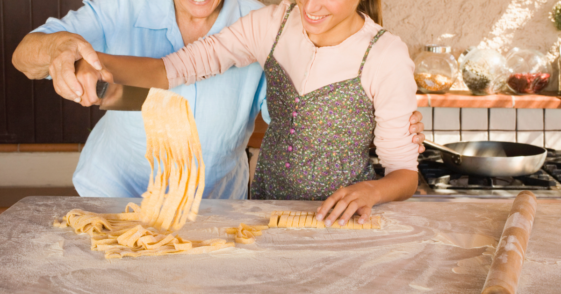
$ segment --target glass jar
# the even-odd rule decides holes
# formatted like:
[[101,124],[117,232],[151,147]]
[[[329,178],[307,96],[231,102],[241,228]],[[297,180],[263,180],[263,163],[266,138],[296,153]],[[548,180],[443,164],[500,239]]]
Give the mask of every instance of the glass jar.
[[551,67],[544,55],[540,52],[535,50],[514,48],[507,54],[507,67],[509,75],[507,81],[508,88],[515,93],[520,94],[536,94],[543,90],[549,83],[551,75]]
[[426,45],[423,52],[415,59],[415,80],[420,91],[424,93],[443,93],[449,90],[456,80],[458,71],[458,64],[451,52],[451,47],[447,46],[431,45]]
[[473,49],[464,58],[460,67],[462,73],[462,77],[465,84],[473,95],[486,95],[495,94],[501,91],[505,86],[507,70],[506,69],[506,60],[499,52],[489,49]]

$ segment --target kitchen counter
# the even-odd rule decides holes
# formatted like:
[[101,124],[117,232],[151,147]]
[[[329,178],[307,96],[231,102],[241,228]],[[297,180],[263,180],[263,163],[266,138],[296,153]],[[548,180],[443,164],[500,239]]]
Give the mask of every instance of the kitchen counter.
[[[377,205],[372,212],[383,215],[383,228],[379,230],[299,229],[268,229],[254,244],[242,245],[202,255],[180,255],[106,260],[101,252],[90,251],[89,235],[75,235],[70,228],[60,229],[51,226],[54,217],[60,217],[73,208],[109,213],[120,212],[131,199],[110,198],[44,197],[26,197],[0,215],[0,293],[178,293],[182,292],[231,293],[342,293],[480,293],[496,246],[513,200],[484,200],[448,199],[442,203],[422,200]],[[561,271],[561,255],[558,250],[561,232],[561,200],[540,200],[520,283],[517,293],[555,293],[559,291]],[[267,224],[270,212],[276,210],[290,210],[313,211],[317,206],[317,202],[298,201],[259,201],[203,200],[197,222],[187,224],[178,234],[189,239],[229,238],[224,228],[236,226],[241,222],[248,224]],[[140,199],[131,200],[139,204]]]
[[428,94],[416,93],[418,107],[443,107],[466,108],[506,108],[529,109],[557,109],[561,108],[561,96],[557,93],[529,94],[516,95],[502,94],[479,96],[472,95],[469,91],[451,91],[444,94]]

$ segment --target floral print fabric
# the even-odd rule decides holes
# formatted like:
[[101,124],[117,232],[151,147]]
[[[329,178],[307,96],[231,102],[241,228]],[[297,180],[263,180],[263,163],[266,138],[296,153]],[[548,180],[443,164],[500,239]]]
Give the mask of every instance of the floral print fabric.
[[385,31],[380,31],[373,39],[366,52],[356,78],[331,84],[301,96],[297,92],[289,77],[272,55],[290,12],[295,5],[293,3],[286,14],[264,68],[267,80],[267,101],[271,122],[264,138],[251,191],[253,199],[306,200],[324,200],[338,189],[362,181],[373,180],[375,176],[374,170],[369,162],[369,146],[373,139],[373,131],[375,126],[373,107],[361,84],[360,79],[363,66],[370,49]]

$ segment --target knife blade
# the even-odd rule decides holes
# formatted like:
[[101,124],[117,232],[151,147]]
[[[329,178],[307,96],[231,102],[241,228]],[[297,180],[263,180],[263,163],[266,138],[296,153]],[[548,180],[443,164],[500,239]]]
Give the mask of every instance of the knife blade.
[[125,86],[117,84],[110,84],[104,81],[98,81],[96,87],[96,92],[101,101],[100,108],[102,110],[134,111],[140,111],[150,89],[129,86]]

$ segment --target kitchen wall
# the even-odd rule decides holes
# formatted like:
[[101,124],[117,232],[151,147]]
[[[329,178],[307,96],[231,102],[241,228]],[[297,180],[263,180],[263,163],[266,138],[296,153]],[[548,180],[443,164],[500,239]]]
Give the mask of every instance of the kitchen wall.
[[[391,32],[401,37],[408,46],[413,59],[419,54],[424,44],[439,44],[452,46],[453,54],[457,57],[470,46],[493,49],[505,54],[514,47],[534,49],[544,53],[552,66],[553,74],[550,84],[546,90],[557,91],[558,77],[558,68],[557,63],[561,32],[556,29],[550,18],[550,12],[558,0],[431,0],[387,0],[382,2],[383,25]],[[527,143],[561,150],[561,110],[553,109],[508,109],[454,108],[421,108],[428,131],[426,133],[428,137],[440,143],[475,140],[491,140]],[[473,99],[484,99],[480,97]]]
[[426,128],[425,134],[429,140],[433,140],[442,144],[461,141],[476,141],[487,140],[525,143],[561,150],[561,109],[528,109],[494,108],[490,109],[482,108],[439,108],[423,107],[418,109],[424,116],[423,122]]
[[390,31],[399,36],[409,47],[411,57],[415,58],[425,44],[439,44],[452,46],[454,55],[458,57],[464,50],[471,46],[494,49],[504,53],[515,47],[534,49],[544,53],[552,64],[554,74],[548,89],[556,90],[558,68],[555,62],[559,56],[558,50],[560,43],[561,32],[557,30],[549,18],[550,13],[557,0],[410,0],[384,0],[382,4],[383,25]]
[[80,153],[76,152],[56,153],[32,152],[12,152],[8,153],[0,153],[0,187],[72,187],[72,175],[76,167]]

